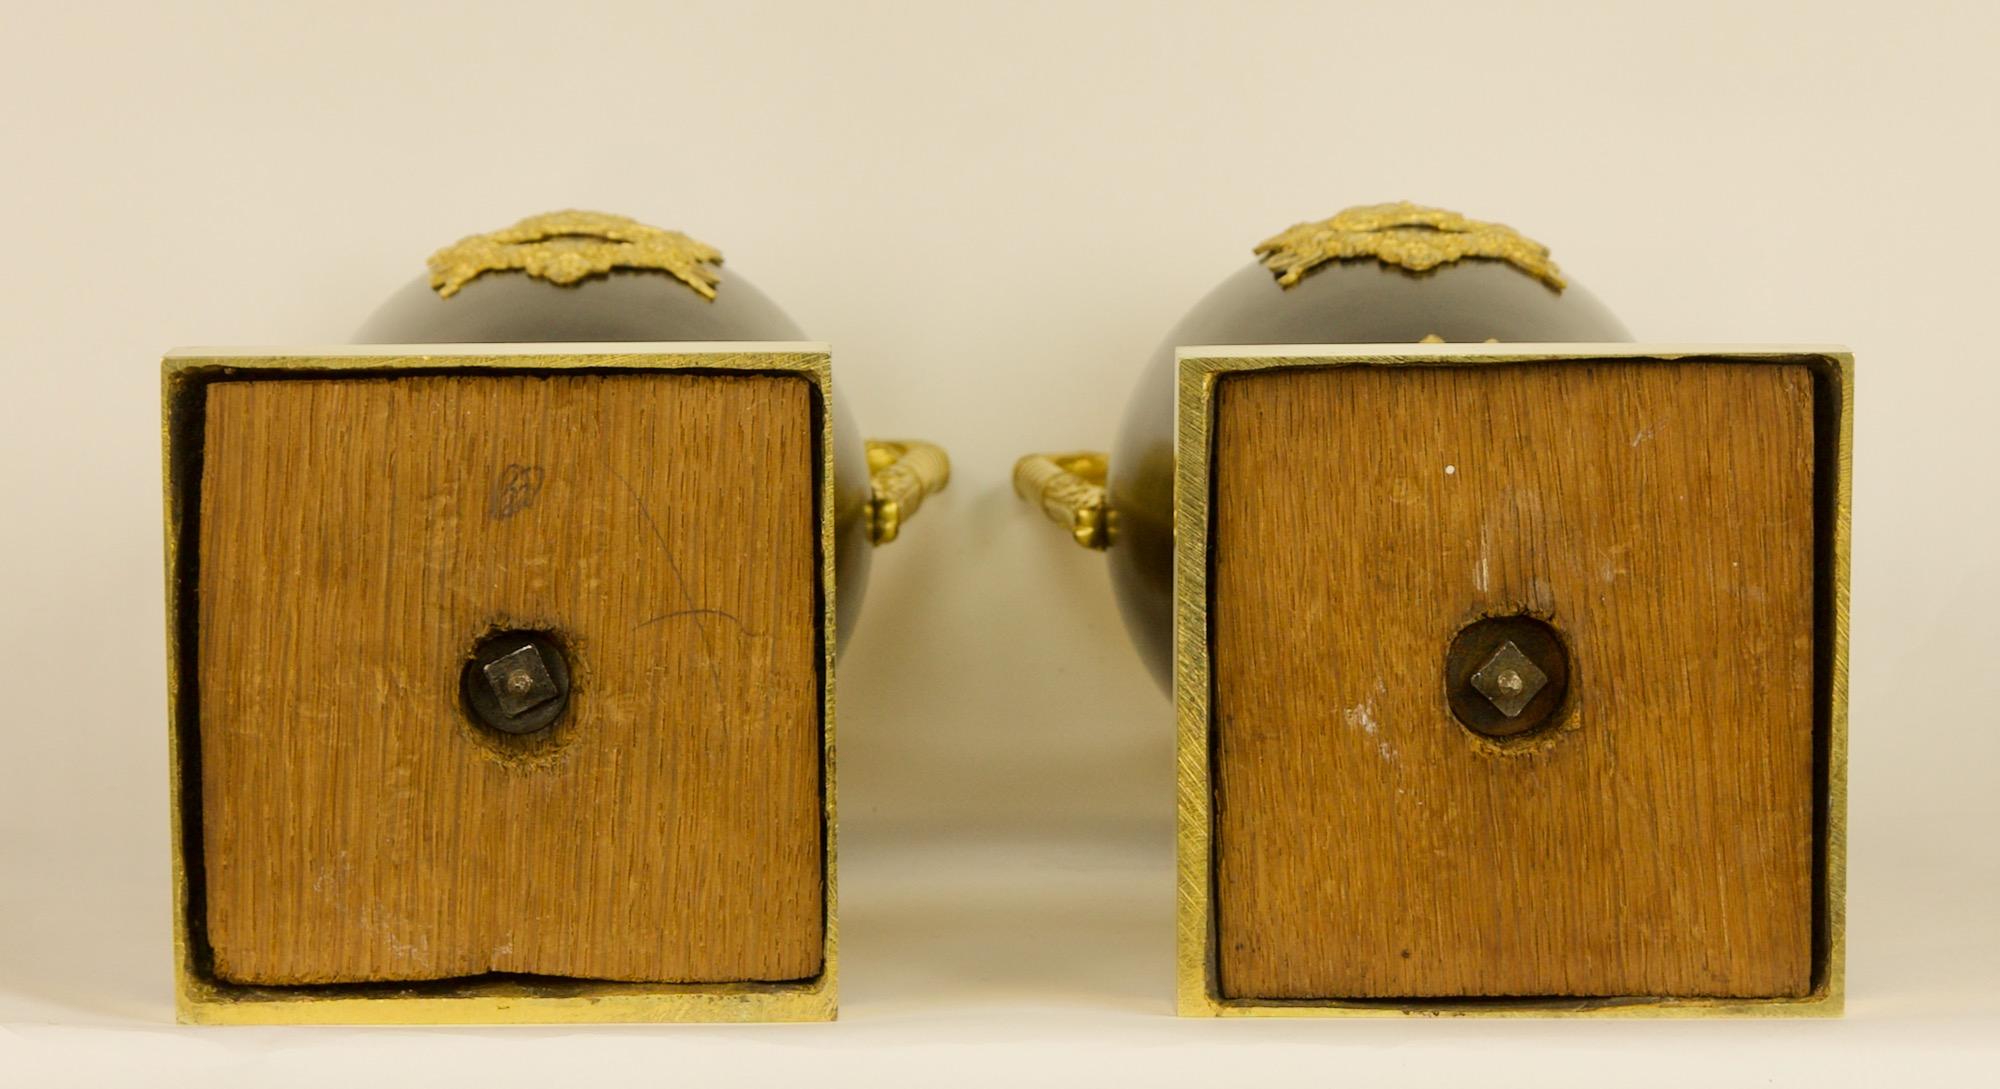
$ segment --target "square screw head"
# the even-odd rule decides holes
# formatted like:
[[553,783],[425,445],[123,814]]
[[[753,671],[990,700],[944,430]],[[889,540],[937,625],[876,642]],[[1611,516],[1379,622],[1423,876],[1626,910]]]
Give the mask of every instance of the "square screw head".
[[1471,685],[1505,715],[1511,718],[1517,716],[1547,683],[1547,675],[1510,640],[1504,643],[1470,678]]
[[561,692],[550,674],[538,647],[530,643],[487,663],[483,666],[483,674],[496,702],[504,713],[510,716],[517,716],[556,697]]

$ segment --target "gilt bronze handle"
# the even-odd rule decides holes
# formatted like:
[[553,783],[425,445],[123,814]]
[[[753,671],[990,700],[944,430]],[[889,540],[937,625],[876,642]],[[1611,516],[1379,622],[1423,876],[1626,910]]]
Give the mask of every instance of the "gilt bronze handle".
[[1052,522],[1067,529],[1079,546],[1103,551],[1111,545],[1114,516],[1108,502],[1106,485],[1108,456],[1098,452],[1080,452],[1064,454],[1030,454],[1016,462],[1013,477],[1015,490],[1021,498],[1037,505]]
[[871,541],[878,546],[896,540],[902,524],[914,516],[927,495],[944,490],[950,479],[949,458],[941,448],[931,443],[914,440],[867,440],[866,451],[870,477],[869,528]]

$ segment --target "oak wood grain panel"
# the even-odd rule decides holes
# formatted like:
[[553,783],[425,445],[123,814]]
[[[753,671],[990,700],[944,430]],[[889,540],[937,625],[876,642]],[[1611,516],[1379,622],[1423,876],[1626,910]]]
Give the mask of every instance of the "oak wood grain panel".
[[[1211,603],[1218,971],[1225,997],[1398,998],[1453,996],[1784,996],[1808,991],[1812,957],[1813,715],[1812,380],[1801,365],[1610,363],[1287,370],[1221,380],[1215,430]],[[1550,732],[1505,746],[1473,735],[1449,712],[1443,662],[1453,634],[1472,619],[1525,612],[1548,618],[1566,637],[1574,671],[1569,716]]]
[[[660,374],[227,381],[208,388],[200,516],[199,641],[201,815],[207,933],[219,977],[236,982],[288,984],[452,978],[495,972],[638,981],[784,980],[817,976],[822,962],[822,837],[812,410],[808,383],[793,377]],[[543,734],[517,739],[476,728],[461,711],[457,678],[475,639],[495,627],[551,630],[567,643],[575,688],[565,719]]]

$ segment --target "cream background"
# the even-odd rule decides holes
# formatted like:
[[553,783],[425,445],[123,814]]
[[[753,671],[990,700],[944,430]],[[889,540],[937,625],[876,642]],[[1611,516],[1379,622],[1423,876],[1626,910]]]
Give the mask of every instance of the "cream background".
[[[1993,437],[2000,373],[1989,337],[2000,17],[1982,3],[1334,4],[84,5],[5,3],[0,35],[0,465],[0,598],[7,719],[0,763],[0,1082],[10,1084],[542,1084],[735,1080],[859,1084],[1383,1082],[1855,1084],[1987,1080],[2000,1057],[1995,765],[2000,759]],[[1183,1022],[1171,1018],[1171,712],[1125,643],[1101,566],[1013,500],[1006,473],[1021,451],[1108,444],[1141,361],[1173,320],[1274,230],[1353,204],[1402,197],[1510,222],[1542,240],[1646,341],[1845,341],[1859,357],[1854,556],[1849,1017],[1834,1023]],[[841,668],[844,1019],[834,1026],[556,1031],[190,1030],[170,1026],[156,359],[172,345],[338,343],[441,242],[566,205],[621,211],[705,238],[836,352],[837,378],[867,431],[938,438],[956,457],[955,483],[879,561],[859,634]]]

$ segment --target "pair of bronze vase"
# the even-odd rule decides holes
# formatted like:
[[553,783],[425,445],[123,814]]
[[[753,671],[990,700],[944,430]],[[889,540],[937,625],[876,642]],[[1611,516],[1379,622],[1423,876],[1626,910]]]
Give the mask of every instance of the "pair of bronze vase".
[[[1144,375],[1113,453],[1030,455],[1015,465],[1015,489],[1087,547],[1106,550],[1131,637],[1176,702],[1179,723],[1179,1003],[1182,1013],[1838,1013],[1842,998],[1847,498],[1852,361],[1839,349],[1642,347],[1537,244],[1506,227],[1411,204],[1359,207],[1277,234],[1170,332]],[[831,1018],[835,1008],[833,672],[859,605],[868,559],[951,475],[934,444],[858,441],[833,384],[830,356],[702,242],[620,217],[565,211],[447,246],[341,350],[175,352],[164,364],[178,1010],[201,1022],[785,1020]]]

